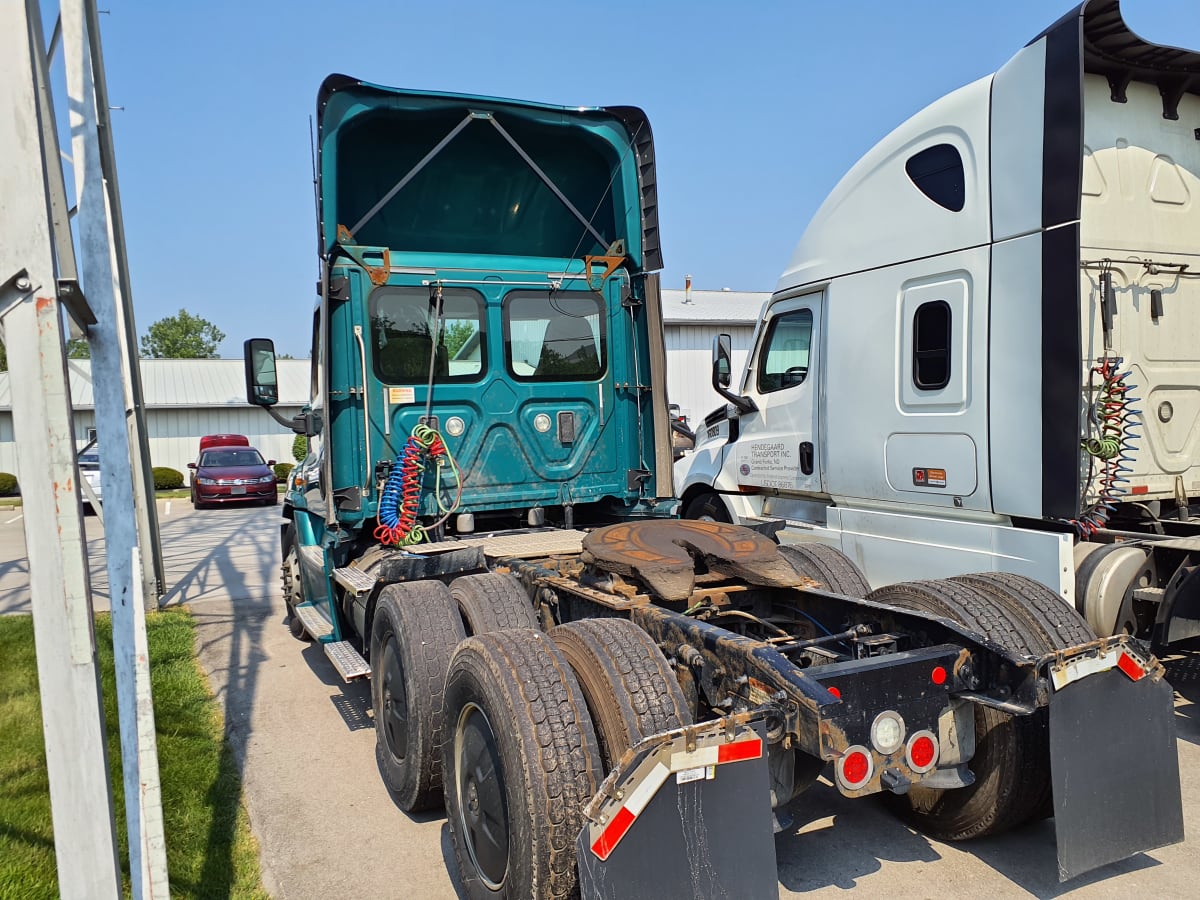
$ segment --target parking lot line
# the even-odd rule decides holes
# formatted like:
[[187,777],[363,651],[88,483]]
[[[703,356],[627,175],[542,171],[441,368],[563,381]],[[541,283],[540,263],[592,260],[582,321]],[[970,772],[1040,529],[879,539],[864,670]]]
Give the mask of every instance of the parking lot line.
[[23,518],[23,514],[18,514],[16,517],[9,520],[3,524],[12,524],[19,521]]

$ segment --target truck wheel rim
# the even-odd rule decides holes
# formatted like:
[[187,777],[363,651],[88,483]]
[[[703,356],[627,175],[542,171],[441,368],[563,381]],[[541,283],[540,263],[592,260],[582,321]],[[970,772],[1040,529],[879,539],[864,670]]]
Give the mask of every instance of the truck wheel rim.
[[394,635],[389,635],[384,647],[383,662],[383,683],[382,688],[384,731],[390,753],[397,759],[404,759],[407,751],[408,729],[408,710],[404,679]]
[[477,874],[490,890],[498,890],[503,884],[508,864],[509,833],[507,803],[502,769],[495,736],[485,713],[475,703],[467,703],[460,714],[455,735],[456,786],[461,836]]

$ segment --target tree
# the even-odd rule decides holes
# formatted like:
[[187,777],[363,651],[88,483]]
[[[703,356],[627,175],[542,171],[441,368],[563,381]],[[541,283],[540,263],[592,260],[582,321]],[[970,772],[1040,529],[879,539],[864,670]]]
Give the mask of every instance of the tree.
[[75,359],[90,359],[90,347],[86,338],[68,339],[66,347],[68,358]]
[[451,322],[445,327],[444,340],[449,358],[453,358],[475,332],[475,326],[473,322],[465,320],[456,320]]
[[293,456],[297,463],[303,462],[307,456],[308,450],[308,444],[307,437],[302,434],[297,434],[294,439],[292,449]]
[[150,325],[147,333],[141,338],[141,355],[148,358],[217,358],[217,345],[227,336],[212,323],[201,317],[190,314],[182,308],[178,314],[161,319]]
[[6,350],[3,341],[0,341],[0,372],[8,371]]

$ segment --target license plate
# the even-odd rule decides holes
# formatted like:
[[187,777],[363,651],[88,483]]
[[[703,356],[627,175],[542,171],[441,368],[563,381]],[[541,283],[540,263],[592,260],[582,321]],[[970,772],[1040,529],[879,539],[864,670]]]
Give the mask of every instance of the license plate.
[[231,489],[231,495],[242,495],[246,494],[246,486],[233,486]]

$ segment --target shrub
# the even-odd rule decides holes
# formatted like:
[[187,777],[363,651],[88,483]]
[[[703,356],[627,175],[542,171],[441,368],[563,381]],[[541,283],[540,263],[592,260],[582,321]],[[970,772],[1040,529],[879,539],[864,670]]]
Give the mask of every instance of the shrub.
[[183,474],[177,470],[169,467],[154,467],[152,470],[155,490],[168,490],[177,489],[183,486],[184,480]]
[[20,492],[16,476],[9,473],[0,472],[0,496],[14,495]]
[[293,464],[287,463],[277,463],[274,467],[275,478],[277,483],[286,483],[288,477],[290,473],[294,468]]
[[302,434],[297,434],[294,439],[292,447],[292,455],[297,463],[301,462],[306,458],[308,450],[308,440],[306,436]]

